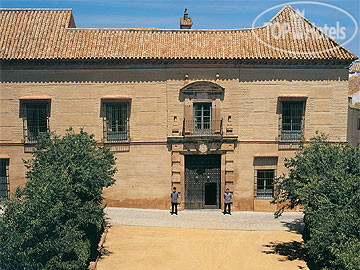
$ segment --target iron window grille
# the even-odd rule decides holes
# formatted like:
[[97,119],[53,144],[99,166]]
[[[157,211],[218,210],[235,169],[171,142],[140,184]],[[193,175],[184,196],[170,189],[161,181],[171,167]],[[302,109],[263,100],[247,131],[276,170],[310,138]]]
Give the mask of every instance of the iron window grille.
[[26,143],[37,143],[38,137],[49,132],[49,114],[50,109],[49,103],[45,103],[27,103],[23,104],[23,108],[25,115],[23,120],[24,138]]
[[274,184],[275,170],[257,170],[256,177],[256,188],[257,186],[256,193],[256,197],[261,198],[272,198],[274,193]]
[[3,198],[4,199],[9,197],[9,181],[8,173],[9,159],[0,159],[0,202]]
[[288,141],[297,141],[302,139],[303,132],[304,116],[304,102],[282,102],[282,106],[281,129],[281,140]]
[[104,137],[106,142],[118,142],[127,141],[129,137],[129,103],[122,103],[120,104],[106,104],[105,125]]

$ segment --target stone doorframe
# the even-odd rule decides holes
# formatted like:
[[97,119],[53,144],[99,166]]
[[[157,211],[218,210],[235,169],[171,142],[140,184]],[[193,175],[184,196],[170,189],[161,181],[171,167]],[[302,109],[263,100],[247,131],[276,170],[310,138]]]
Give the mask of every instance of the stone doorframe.
[[[235,139],[232,137],[227,140],[222,139],[218,141],[196,140],[189,141],[185,140],[173,141],[168,141],[169,145],[169,149],[171,152],[171,186],[176,188],[179,193],[179,210],[184,210],[185,194],[185,155],[196,155],[217,154],[221,154],[221,181],[220,179],[221,187],[221,194],[224,194],[225,187],[229,188],[230,192],[234,192],[234,183],[235,179],[234,168],[234,151],[236,146],[237,138]],[[223,199],[221,195],[221,209],[223,209]]]

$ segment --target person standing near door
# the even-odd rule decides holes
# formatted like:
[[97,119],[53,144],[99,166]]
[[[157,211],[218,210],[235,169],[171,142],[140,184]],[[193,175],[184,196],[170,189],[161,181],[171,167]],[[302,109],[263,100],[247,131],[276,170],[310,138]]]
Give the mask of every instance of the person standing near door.
[[176,187],[173,187],[173,192],[171,194],[171,207],[172,205],[171,215],[173,215],[175,213],[177,216],[177,211],[178,199],[178,195],[179,197],[177,190],[176,192]]
[[231,215],[231,204],[232,194],[230,193],[228,188],[226,188],[224,195],[224,210],[223,214],[225,215],[227,213],[226,210],[228,207],[228,214]]

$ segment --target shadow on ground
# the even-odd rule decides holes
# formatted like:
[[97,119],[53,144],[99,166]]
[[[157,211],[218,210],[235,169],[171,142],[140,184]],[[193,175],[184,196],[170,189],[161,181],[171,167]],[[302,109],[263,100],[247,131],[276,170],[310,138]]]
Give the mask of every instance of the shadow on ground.
[[306,261],[306,254],[305,249],[302,242],[294,241],[290,242],[281,242],[279,243],[275,242],[271,242],[267,245],[263,245],[267,250],[263,251],[263,253],[268,254],[277,254],[285,257],[281,259],[282,261],[289,260],[291,261],[296,260],[301,260]]
[[100,257],[98,258],[103,258],[107,256],[109,256],[114,253],[105,248],[102,248],[100,251]]
[[304,230],[304,224],[303,219],[296,219],[290,222],[285,222],[283,221],[281,222],[282,226],[287,227],[289,232],[295,232],[299,234],[302,234]]
[[111,219],[107,218],[105,219],[104,228],[105,228],[104,231],[105,236],[104,238],[104,242],[100,244],[99,242],[98,258],[102,258],[106,256],[109,256],[114,253],[110,251],[104,247],[104,245],[106,241],[106,237],[108,230],[112,228],[112,226],[109,221]]
[[[277,254],[283,256],[283,258],[279,260],[283,261],[290,260],[290,261],[299,260],[305,261],[309,269],[316,269],[313,263],[311,263],[306,254],[306,250],[303,242],[293,241],[289,242],[271,242],[267,245],[264,245],[265,250],[261,252],[268,254]],[[302,234],[304,238],[304,229],[305,225],[302,219],[296,219],[291,222],[281,222],[284,227],[287,227],[289,232],[294,232],[298,234]],[[298,269],[305,269],[301,266],[298,266]]]
[[[306,262],[308,269],[313,270],[317,270],[320,268],[317,268],[315,264],[310,260],[306,254],[306,250],[302,242],[294,241],[290,241],[292,242],[271,242],[267,245],[263,246],[267,249],[261,252],[268,254],[277,254],[285,257],[279,260],[281,261],[285,261],[290,260],[288,261],[301,260],[305,262]],[[298,269],[304,269],[304,267],[298,265]]]

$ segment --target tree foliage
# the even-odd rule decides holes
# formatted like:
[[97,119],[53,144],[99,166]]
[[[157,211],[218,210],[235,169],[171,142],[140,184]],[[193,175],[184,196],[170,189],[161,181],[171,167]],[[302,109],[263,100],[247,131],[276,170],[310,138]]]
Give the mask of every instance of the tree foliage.
[[97,146],[95,140],[85,132],[76,133],[70,129],[63,138],[53,134],[42,137],[35,148],[32,159],[24,162],[27,168],[26,176],[28,180],[24,188],[18,188],[14,196],[4,203],[4,212],[0,219],[0,269],[71,269],[78,270],[87,268],[92,251],[96,250],[98,240],[102,230],[104,214],[101,204],[103,200],[102,191],[104,187],[108,187],[114,183],[113,177],[115,160],[112,153],[107,149]]
[[283,176],[276,180],[277,191],[274,201],[278,203],[283,203],[286,207],[293,208],[298,205],[303,205],[305,217],[305,246],[308,252],[309,258],[319,269],[360,269],[360,151],[359,146],[355,148],[349,145],[340,143],[338,144],[330,143],[323,134],[312,139],[310,144],[297,153],[294,158],[285,161],[285,167],[289,169],[288,176]]

